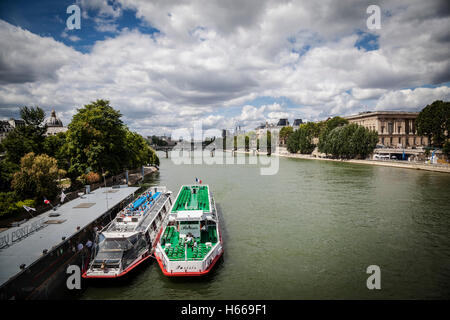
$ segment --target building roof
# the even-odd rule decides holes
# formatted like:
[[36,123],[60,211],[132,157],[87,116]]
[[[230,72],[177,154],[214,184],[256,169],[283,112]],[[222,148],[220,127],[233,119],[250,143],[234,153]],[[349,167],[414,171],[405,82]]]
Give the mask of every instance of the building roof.
[[14,129],[9,122],[4,120],[0,120],[0,132],[9,132],[13,130]]
[[354,119],[370,117],[375,116],[408,116],[415,117],[420,113],[418,112],[397,111],[376,111],[372,112],[362,112],[356,115],[345,116],[344,118],[347,119]]
[[289,123],[288,119],[279,119],[278,124],[277,122],[277,126],[288,126],[289,124]]
[[[0,239],[9,235],[9,246],[0,249],[0,287],[12,277],[21,272],[20,265],[24,264],[28,267],[40,259],[43,255],[43,250],[46,249],[50,252],[53,247],[58,245],[63,242],[62,237],[68,239],[78,232],[76,227],[80,226],[80,231],[105,213],[110,208],[115,206],[139,189],[136,187],[125,187],[121,188],[100,188],[80,198],[75,199],[64,204],[58,207],[56,211],[50,211],[35,217],[20,226],[11,228],[0,233]],[[42,227],[11,244],[13,233],[18,234],[28,228],[29,231],[42,225]],[[51,224],[44,223],[50,220],[65,220],[61,223]],[[55,217],[48,217],[55,212],[61,215]]]
[[52,110],[51,114],[52,115],[45,120],[45,124],[49,127],[63,127],[63,125],[62,121],[58,118],[57,119],[55,110]]

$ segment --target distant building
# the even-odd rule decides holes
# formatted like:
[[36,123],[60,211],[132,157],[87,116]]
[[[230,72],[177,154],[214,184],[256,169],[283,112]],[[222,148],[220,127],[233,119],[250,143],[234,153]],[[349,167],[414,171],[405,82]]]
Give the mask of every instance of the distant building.
[[7,134],[13,130],[15,130],[14,129],[8,121],[4,120],[0,120],[0,143],[6,138]]
[[17,127],[25,126],[25,121],[21,119],[16,119],[10,118],[10,120],[8,120],[8,122],[13,128],[13,129]]
[[47,118],[44,123],[48,126],[47,127],[46,136],[55,135],[61,132],[65,132],[69,129],[66,127],[64,127],[62,122],[58,117],[57,119],[55,110],[52,110],[50,117]]
[[24,120],[20,119],[15,119],[11,118],[8,120],[0,120],[0,142],[1,142],[5,139],[7,135],[17,127],[20,127],[25,125],[25,124]]
[[162,135],[163,136],[159,136],[153,135],[155,136],[148,136],[147,139],[148,140],[150,144],[160,146],[173,146],[177,144],[177,141],[173,141],[170,136]]
[[289,122],[288,119],[279,119],[279,120],[276,126],[280,128],[282,127],[289,126]]
[[378,111],[374,112],[365,112],[355,115],[344,117],[351,123],[355,123],[363,126],[378,133],[379,143],[385,147],[404,148],[420,147],[427,146],[429,142],[428,137],[418,136],[415,121],[419,113],[415,112],[389,111]]

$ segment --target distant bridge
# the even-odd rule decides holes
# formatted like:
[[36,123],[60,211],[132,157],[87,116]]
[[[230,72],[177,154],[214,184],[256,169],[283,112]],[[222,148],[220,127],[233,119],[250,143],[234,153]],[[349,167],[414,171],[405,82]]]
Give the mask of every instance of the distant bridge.
[[[152,148],[156,151],[161,151],[165,152],[166,156],[167,159],[168,157],[168,152],[173,150],[174,149],[176,145],[166,146],[151,145]],[[213,139],[206,141],[202,141],[202,150],[203,150],[209,145],[215,142],[215,137],[213,137]],[[186,150],[188,150],[193,151],[195,148],[195,143],[193,142],[190,143],[190,149],[189,147],[189,143],[184,143],[187,145],[185,146]],[[185,147],[181,147],[181,150],[185,149],[183,148]]]

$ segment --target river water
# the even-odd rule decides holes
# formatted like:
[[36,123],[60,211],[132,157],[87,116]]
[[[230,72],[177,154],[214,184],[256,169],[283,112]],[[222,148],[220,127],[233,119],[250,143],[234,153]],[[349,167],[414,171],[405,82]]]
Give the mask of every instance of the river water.
[[[182,184],[194,183],[196,176],[210,186],[222,215],[225,253],[222,259],[211,274],[204,278],[176,279],[165,277],[154,259],[144,265],[125,281],[102,283],[88,283],[80,298],[85,299],[407,299],[450,298],[450,175],[416,170],[313,160],[279,158],[279,172],[274,175],[260,175],[259,165],[242,164],[216,165],[175,164],[160,153],[161,164],[159,172],[145,180],[149,185],[165,185],[176,194]],[[381,268],[381,290],[368,290],[366,284],[369,275],[365,271],[372,264]],[[249,160],[247,155],[237,156]]]

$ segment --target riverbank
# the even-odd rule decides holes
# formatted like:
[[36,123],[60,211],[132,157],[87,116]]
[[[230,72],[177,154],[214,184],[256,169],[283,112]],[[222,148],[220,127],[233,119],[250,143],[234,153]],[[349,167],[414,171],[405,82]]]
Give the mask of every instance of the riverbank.
[[[51,206],[40,203],[36,206],[36,211],[31,214],[24,210],[18,214],[13,216],[8,216],[0,218],[0,232],[4,231],[11,227],[14,222],[24,222],[30,218],[39,216],[51,210]],[[128,176],[128,186],[135,186],[138,182],[143,180],[147,176],[158,171],[158,168],[154,166],[144,166],[144,176],[142,176],[142,169],[138,169],[130,170]],[[111,176],[104,181],[100,181],[91,185],[89,190],[93,191],[104,186],[110,187],[114,185],[125,184],[127,183],[125,172],[115,176]],[[66,194],[65,202],[73,200],[79,197],[79,194],[85,192],[85,188],[70,192],[65,192]],[[59,197],[52,202],[56,205],[59,203]]]
[[[275,152],[271,155],[281,157],[302,159],[309,160],[329,161],[342,162],[371,165],[384,166],[389,167],[411,169],[445,173],[450,173],[450,165],[434,164],[430,164],[420,163],[401,161],[379,160],[362,160],[352,159],[348,160],[340,159],[320,158],[309,155],[303,154],[294,154],[286,152]],[[252,151],[247,152],[247,151],[238,150],[237,153],[252,154]],[[267,154],[264,152],[256,152],[256,154]]]
[[402,161],[402,162],[397,161],[397,162],[386,160],[359,160],[355,159],[345,160],[321,158],[314,157],[310,155],[282,153],[273,153],[273,155],[290,158],[298,158],[302,159],[315,160],[332,161],[353,163],[360,164],[373,165],[391,167],[421,170],[446,173],[450,173],[450,166],[446,165],[440,165],[426,164]]

